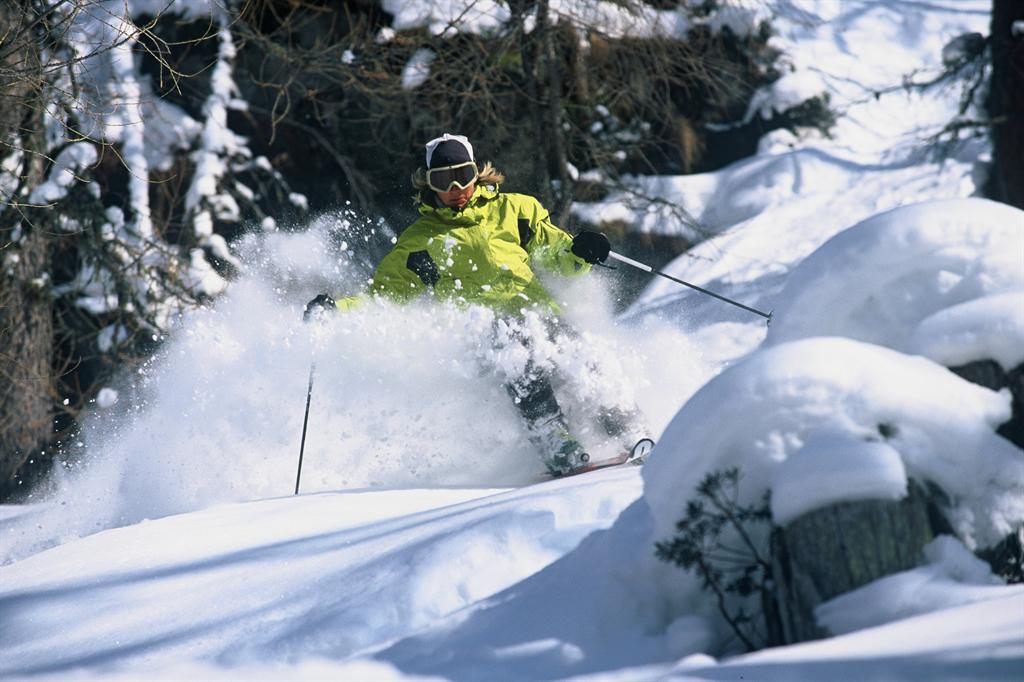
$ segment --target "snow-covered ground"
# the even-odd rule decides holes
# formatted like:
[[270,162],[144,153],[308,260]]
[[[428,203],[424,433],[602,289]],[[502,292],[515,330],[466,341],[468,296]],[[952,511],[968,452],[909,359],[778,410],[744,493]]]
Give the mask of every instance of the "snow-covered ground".
[[[758,156],[705,176],[652,179],[718,234],[668,268],[674,275],[774,313],[773,324],[667,281],[655,281],[623,318],[612,320],[605,293],[594,278],[560,290],[584,336],[567,347],[548,349],[568,375],[567,391],[585,398],[598,384],[635,395],[659,443],[647,464],[545,483],[502,387],[480,371],[477,340],[491,322],[480,312],[371,306],[322,325],[298,324],[302,302],[328,279],[355,285],[364,274],[325,245],[326,224],[300,235],[275,234],[242,250],[249,274],[212,308],[193,314],[154,362],[101,395],[73,465],[30,503],[0,510],[0,676],[62,679],[673,679],[1019,679],[1024,673],[1024,587],[1003,585],[967,549],[990,544],[1024,521],[1024,452],[993,433],[1009,414],[1009,396],[968,384],[942,367],[990,357],[1009,369],[1024,360],[1024,213],[977,198],[979,145],[941,163],[927,154],[922,141],[953,115],[956,92],[872,94],[915,70],[936,69],[944,42],[967,30],[987,32],[988,2],[780,2],[779,39],[794,64],[793,79],[759,101],[765,107],[815,83],[845,112],[832,139],[770,135]],[[941,536],[926,548],[920,565],[823,604],[817,615],[836,637],[740,656],[698,579],[654,558],[654,543],[670,536],[690,494],[707,471],[742,466],[741,499],[754,501],[769,490],[777,521],[846,498],[900,498],[910,478],[932,479],[954,500],[948,516],[959,537]],[[316,366],[300,496],[293,493],[307,381]],[[619,367],[597,378],[584,358],[609,366]],[[582,209],[623,215],[615,202]]]

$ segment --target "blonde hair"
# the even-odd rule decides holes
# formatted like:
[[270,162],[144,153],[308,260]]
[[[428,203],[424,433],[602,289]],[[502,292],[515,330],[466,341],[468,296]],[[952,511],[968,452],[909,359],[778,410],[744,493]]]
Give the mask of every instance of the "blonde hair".
[[[497,186],[505,181],[505,175],[496,169],[489,160],[482,167],[476,180],[476,184],[493,185]],[[412,177],[412,183],[417,195],[413,198],[419,201],[419,194],[426,190],[430,190],[426,177],[426,169],[421,167],[416,170]]]

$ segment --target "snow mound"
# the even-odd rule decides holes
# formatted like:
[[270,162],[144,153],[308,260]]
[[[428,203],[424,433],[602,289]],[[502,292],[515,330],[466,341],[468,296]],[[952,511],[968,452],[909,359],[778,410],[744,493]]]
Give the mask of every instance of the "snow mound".
[[[811,338],[780,345],[753,353],[704,385],[686,404],[668,426],[644,470],[645,498],[654,516],[653,542],[671,537],[689,496],[706,473],[737,466],[741,469],[740,500],[744,505],[758,500],[774,479],[787,496],[783,515],[807,510],[836,496],[824,495],[813,485],[779,484],[779,470],[791,456],[799,458],[786,466],[808,473],[813,469],[803,461],[816,453],[811,443],[882,443],[898,453],[908,477],[935,482],[954,500],[949,519],[966,542],[986,546],[1002,539],[1024,516],[1024,460],[1019,449],[995,434],[995,428],[1010,417],[1009,397],[969,383],[928,360],[849,339]],[[862,492],[869,497],[892,497],[898,480],[890,457],[863,457],[867,444],[836,452],[822,447],[832,461],[844,456],[859,456],[861,467],[875,466],[874,474],[861,470],[858,479],[871,482]]]
[[[983,199],[969,198],[920,203],[878,214],[834,236],[803,261],[790,274],[777,303],[766,343],[775,344],[813,336],[844,336],[907,352],[934,351],[936,360],[954,358],[960,362],[997,356],[1011,363],[1024,359],[1024,343],[1008,350],[1005,337],[964,330],[967,325],[977,325],[986,314],[986,325],[1020,336],[1024,320],[1024,211]],[[917,327],[940,311],[998,294],[1007,294],[1012,297],[989,302],[984,308],[974,307],[931,320],[922,331]],[[947,342],[955,339],[964,344],[962,352],[954,353]],[[987,313],[1008,313],[1008,321],[995,322]]]
[[994,359],[1007,371],[1024,362],[1024,291],[1015,291],[976,299],[947,308],[921,321],[912,334],[908,344],[910,351],[926,356],[946,366],[955,367],[980,359]]
[[772,482],[771,511],[776,524],[785,525],[806,512],[840,502],[867,499],[882,499],[899,500],[907,494],[907,481],[905,469],[898,451],[888,444],[883,442],[825,436],[812,439],[786,459],[775,471]]

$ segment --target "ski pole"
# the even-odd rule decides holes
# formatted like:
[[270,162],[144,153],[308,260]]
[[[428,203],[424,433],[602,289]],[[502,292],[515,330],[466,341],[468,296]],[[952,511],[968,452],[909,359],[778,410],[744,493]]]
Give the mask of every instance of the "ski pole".
[[305,409],[298,462],[298,467],[295,488],[295,495],[299,494],[299,489],[304,449],[304,445],[306,437],[310,404],[316,364],[314,360],[311,364],[309,376]]
[[608,255],[617,260],[633,267],[670,280],[682,285],[689,287],[705,294],[766,318],[768,325],[771,321],[772,311],[766,313],[723,296],[655,269],[648,265],[634,260],[612,251]]

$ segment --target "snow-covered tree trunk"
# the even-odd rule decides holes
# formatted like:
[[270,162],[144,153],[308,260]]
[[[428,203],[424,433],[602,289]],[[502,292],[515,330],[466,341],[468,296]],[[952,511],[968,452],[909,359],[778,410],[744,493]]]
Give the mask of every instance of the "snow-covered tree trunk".
[[990,188],[993,198],[1020,208],[1024,208],[1024,4],[1018,0],[993,0],[991,31],[992,75],[987,108],[992,121],[993,153],[993,174]]
[[29,191],[42,181],[45,156],[31,151],[42,149],[42,69],[39,51],[30,31],[23,31],[28,2],[0,3],[0,22],[16,40],[4,45],[0,67],[0,89],[4,94],[4,102],[0,109],[0,216],[0,387],[0,496],[0,500],[12,491],[12,478],[31,456],[47,442],[50,433],[52,328],[47,228],[39,222],[44,217],[23,204]]
[[774,533],[772,540],[773,574],[777,589],[778,632],[772,633],[773,644],[792,643],[821,638],[829,635],[816,622],[814,609],[828,600],[890,574],[911,569],[920,563],[923,547],[935,537],[929,516],[927,495],[917,486],[911,484],[908,497],[900,501],[868,500],[838,504],[804,514]]

